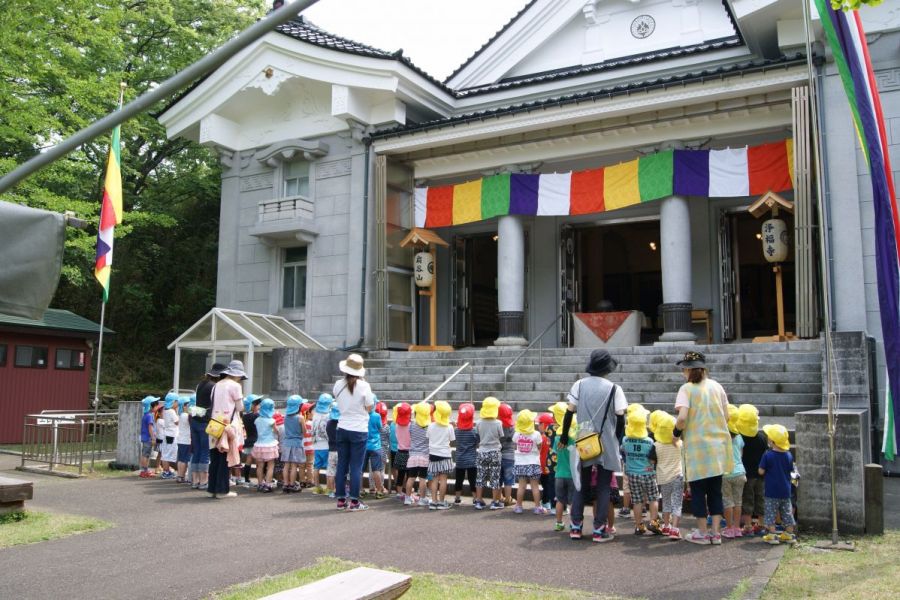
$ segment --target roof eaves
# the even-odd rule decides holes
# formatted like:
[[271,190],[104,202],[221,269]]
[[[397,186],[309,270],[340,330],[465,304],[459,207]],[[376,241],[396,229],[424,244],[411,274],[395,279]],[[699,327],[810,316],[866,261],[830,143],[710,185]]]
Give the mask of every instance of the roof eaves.
[[509,89],[616,69],[641,64],[681,57],[706,52],[741,46],[742,42],[738,35],[685,47],[669,48],[590,65],[581,65],[502,80],[497,83],[455,91],[456,98],[464,98]]
[[806,59],[802,52],[773,59],[764,59],[749,61],[677,75],[667,75],[648,80],[617,85],[604,88],[516,104],[509,106],[468,113],[446,119],[430,121],[407,126],[396,127],[371,134],[370,139],[384,139],[454,126],[494,118],[527,112],[554,106],[560,106],[604,98],[610,98],[635,92],[667,88],[672,86],[703,82],[710,79],[739,74],[745,74],[789,67],[805,63]]

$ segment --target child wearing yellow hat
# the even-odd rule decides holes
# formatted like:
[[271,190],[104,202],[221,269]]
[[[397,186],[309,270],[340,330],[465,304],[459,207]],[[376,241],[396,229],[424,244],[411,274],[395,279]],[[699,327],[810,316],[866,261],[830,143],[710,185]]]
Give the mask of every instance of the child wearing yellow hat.
[[650,418],[655,440],[657,482],[662,499],[662,534],[675,542],[681,539],[679,526],[682,512],[684,485],[681,445],[681,440],[674,441],[675,417],[663,411],[654,411]]
[[501,441],[504,434],[503,427],[498,418],[500,401],[493,397],[486,397],[482,403],[480,414],[481,419],[476,426],[479,444],[476,454],[476,487],[474,508],[479,511],[487,507],[483,499],[484,486],[492,489],[492,501],[489,507],[492,511],[504,508],[504,504],[500,501],[501,493]]
[[[563,520],[564,513],[573,500],[575,491],[574,482],[572,476],[570,457],[570,450],[574,448],[574,442],[577,437],[577,421],[573,415],[570,430],[570,434],[567,444],[555,443],[557,459],[555,469],[555,475],[556,519],[554,527],[554,531],[565,531],[565,526]],[[564,402],[558,402],[548,408],[554,417],[557,429],[561,431],[568,405]]]
[[[762,538],[765,542],[775,545],[782,543],[792,544],[796,542],[794,531],[795,522],[791,500],[791,473],[794,466],[792,454],[789,450],[790,446],[788,433],[785,427],[781,425],[770,424],[763,428],[768,438],[769,450],[765,453],[760,461],[758,472],[764,479],[765,506],[764,523],[768,533]],[[775,530],[776,513],[780,514],[782,523],[786,530],[779,535]]]
[[736,427],[743,443],[742,462],[747,480],[742,491],[741,508],[742,536],[753,535],[762,535],[766,530],[761,524],[764,513],[764,480],[758,473],[759,463],[762,457],[768,449],[768,440],[765,434],[759,427],[759,418],[757,408],[751,404],[740,404],[736,419]]
[[726,527],[721,533],[722,537],[730,539],[743,536],[740,526],[740,518],[743,489],[747,481],[746,471],[742,461],[742,457],[744,446],[744,441],[738,430],[739,414],[739,409],[730,403],[727,408],[728,422],[728,428],[732,438],[733,465],[732,472],[724,474],[722,486],[723,504]]
[[534,423],[536,415],[531,411],[526,409],[519,412],[515,424],[515,432],[511,438],[515,447],[514,456],[514,469],[518,484],[514,513],[520,514],[524,511],[523,506],[527,486],[530,482],[534,505],[534,513],[539,515],[548,514],[547,510],[541,505],[539,483],[541,473],[540,456],[542,436],[535,429]]
[[[641,407],[633,410],[626,416],[626,426],[622,446],[626,458],[625,471],[634,507],[635,535],[657,535],[663,533],[658,518],[657,500],[659,496],[655,465],[657,459],[654,441],[648,436],[647,423],[648,411]],[[638,508],[645,504],[649,505],[650,522],[644,525],[642,511]]]
[[427,435],[429,443],[429,461],[428,473],[431,478],[431,492],[432,500],[429,506],[430,510],[445,510],[450,508],[445,498],[449,473],[453,472],[455,466],[452,459],[451,442],[455,441],[454,429],[450,425],[451,406],[446,401],[439,401],[435,403],[434,420],[427,428]]
[[[428,506],[429,501],[426,495],[427,474],[429,465],[429,444],[427,429],[431,421],[431,405],[424,401],[416,404],[413,408],[414,417],[411,421],[409,427],[410,445],[406,471],[405,505],[412,505],[417,502],[419,506]],[[412,496],[414,483],[418,478],[418,498]]]

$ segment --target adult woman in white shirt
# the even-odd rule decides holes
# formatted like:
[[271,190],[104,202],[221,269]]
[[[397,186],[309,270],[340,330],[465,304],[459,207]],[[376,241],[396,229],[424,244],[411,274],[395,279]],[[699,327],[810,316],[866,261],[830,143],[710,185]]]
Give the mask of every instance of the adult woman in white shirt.
[[[223,378],[216,384],[212,394],[211,418],[225,423],[234,428],[235,438],[232,443],[238,445],[242,443],[242,428],[240,415],[242,408],[243,391],[240,382],[247,379],[242,362],[235,360],[230,362],[227,368],[222,371]],[[207,492],[214,498],[229,498],[236,497],[237,493],[230,491],[230,478],[227,452],[220,449],[215,438],[210,438],[210,461]]]
[[[374,398],[369,384],[363,379],[365,372],[363,358],[356,354],[352,354],[345,360],[340,362],[339,367],[345,378],[337,382],[334,387],[333,396],[340,414],[336,434],[338,461],[336,473],[336,487],[337,509],[342,510],[347,508],[351,511],[367,510],[368,506],[359,501],[363,464],[366,452],[369,416],[374,406]],[[348,472],[350,477],[349,501],[346,487],[346,480]]]

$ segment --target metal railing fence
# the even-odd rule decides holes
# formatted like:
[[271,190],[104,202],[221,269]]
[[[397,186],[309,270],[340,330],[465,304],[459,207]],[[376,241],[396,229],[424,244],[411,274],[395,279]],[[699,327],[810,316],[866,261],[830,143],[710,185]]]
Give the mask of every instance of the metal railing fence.
[[92,472],[97,461],[114,459],[117,445],[118,412],[89,412],[45,411],[39,414],[29,414],[24,417],[21,465],[23,470],[35,465],[45,465],[49,472],[60,471],[60,467],[66,467],[83,475],[85,464]]

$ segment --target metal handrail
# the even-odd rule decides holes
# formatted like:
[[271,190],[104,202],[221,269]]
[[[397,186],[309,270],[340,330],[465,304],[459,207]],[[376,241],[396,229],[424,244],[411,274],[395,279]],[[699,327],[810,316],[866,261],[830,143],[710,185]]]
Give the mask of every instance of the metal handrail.
[[561,312],[553,319],[537,337],[508,364],[504,370],[503,389],[503,395],[504,401],[508,401],[507,392],[509,371],[536,343],[540,342],[539,349],[539,382],[542,382],[543,366],[543,346],[542,339],[550,330],[565,314]]
[[474,371],[471,367],[471,362],[466,362],[461,366],[451,375],[446,379],[422,401],[427,402],[440,391],[461,372],[468,367],[470,370],[470,402],[474,402]]

